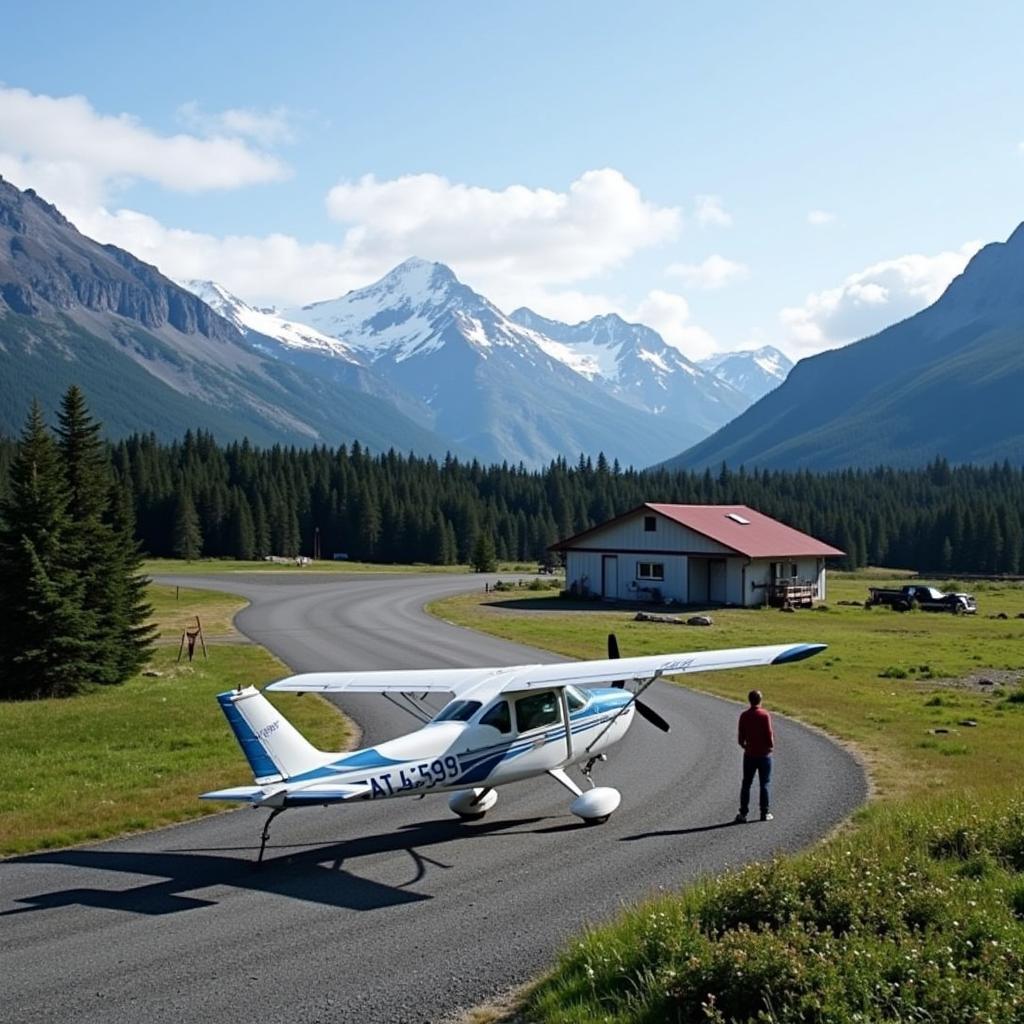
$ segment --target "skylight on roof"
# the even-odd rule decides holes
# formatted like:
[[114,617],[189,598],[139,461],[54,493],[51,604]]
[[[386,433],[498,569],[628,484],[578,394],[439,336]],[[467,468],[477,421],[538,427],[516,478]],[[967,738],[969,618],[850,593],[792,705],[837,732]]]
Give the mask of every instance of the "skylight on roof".
[[741,525],[750,525],[750,520],[736,513],[727,513],[726,517]]

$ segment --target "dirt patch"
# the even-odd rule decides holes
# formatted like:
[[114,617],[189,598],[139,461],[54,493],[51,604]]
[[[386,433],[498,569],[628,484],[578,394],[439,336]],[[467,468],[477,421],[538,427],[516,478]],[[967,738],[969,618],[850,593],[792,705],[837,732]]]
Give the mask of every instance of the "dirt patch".
[[997,688],[1007,689],[1019,687],[1024,683],[1024,671],[1017,669],[980,669],[962,677],[941,677],[917,680],[917,687],[923,691],[937,687],[944,687],[982,694],[991,693]]

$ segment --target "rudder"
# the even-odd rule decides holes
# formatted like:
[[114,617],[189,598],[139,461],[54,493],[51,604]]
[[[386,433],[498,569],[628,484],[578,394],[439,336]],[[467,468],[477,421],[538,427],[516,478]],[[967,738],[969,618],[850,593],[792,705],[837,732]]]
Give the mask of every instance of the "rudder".
[[256,783],[263,784],[287,780],[321,766],[331,759],[331,755],[314,748],[254,686],[219,694],[217,699],[252,769]]

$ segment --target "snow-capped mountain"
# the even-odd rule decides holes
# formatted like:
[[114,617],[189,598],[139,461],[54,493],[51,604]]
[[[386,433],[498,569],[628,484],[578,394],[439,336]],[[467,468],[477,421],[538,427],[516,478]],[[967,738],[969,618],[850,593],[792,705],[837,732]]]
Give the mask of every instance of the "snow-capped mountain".
[[711,432],[735,417],[749,405],[749,401],[728,382],[698,366],[646,325],[628,323],[613,313],[573,325],[545,318],[521,307],[510,315],[512,321],[533,331],[546,351],[623,402],[656,415],[682,432]]
[[256,334],[276,340],[288,348],[309,350],[357,364],[361,362],[350,348],[336,338],[330,337],[305,324],[299,324],[291,322],[274,309],[260,309],[250,306],[216,282],[208,280],[185,280],[181,285],[239,328],[246,335]]
[[275,361],[302,368],[323,380],[328,380],[390,403],[400,414],[422,427],[430,427],[434,415],[421,401],[394,385],[372,368],[369,360],[343,341],[325,334],[310,325],[293,321],[276,309],[258,309],[246,303],[216,282],[191,280],[181,284],[237,327],[256,352]]
[[785,354],[772,346],[764,346],[756,350],[721,353],[700,361],[699,366],[726,381],[745,395],[752,404],[782,383],[788,375],[794,364]]
[[627,464],[646,465],[654,461],[680,437],[703,437],[713,428],[701,425],[682,430],[675,422],[661,422],[641,404],[610,397],[606,386],[587,374],[585,367],[568,363],[557,341],[506,316],[488,300],[460,282],[446,265],[410,258],[374,284],[338,298],[285,312],[290,321],[305,323],[345,343],[388,381],[428,405],[434,416],[429,426],[489,460],[504,460],[536,466],[556,457],[601,451]]

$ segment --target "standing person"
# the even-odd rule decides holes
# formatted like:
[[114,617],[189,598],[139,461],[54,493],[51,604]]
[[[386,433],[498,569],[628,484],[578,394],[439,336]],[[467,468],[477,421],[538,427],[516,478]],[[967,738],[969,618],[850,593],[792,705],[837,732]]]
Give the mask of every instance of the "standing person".
[[748,695],[750,707],[740,715],[738,725],[738,744],[744,749],[742,782],[740,797],[740,808],[734,823],[745,823],[748,819],[751,786],[755,774],[758,774],[760,790],[760,820],[771,821],[774,817],[770,812],[770,785],[774,739],[770,714],[761,706],[762,693],[753,689]]

